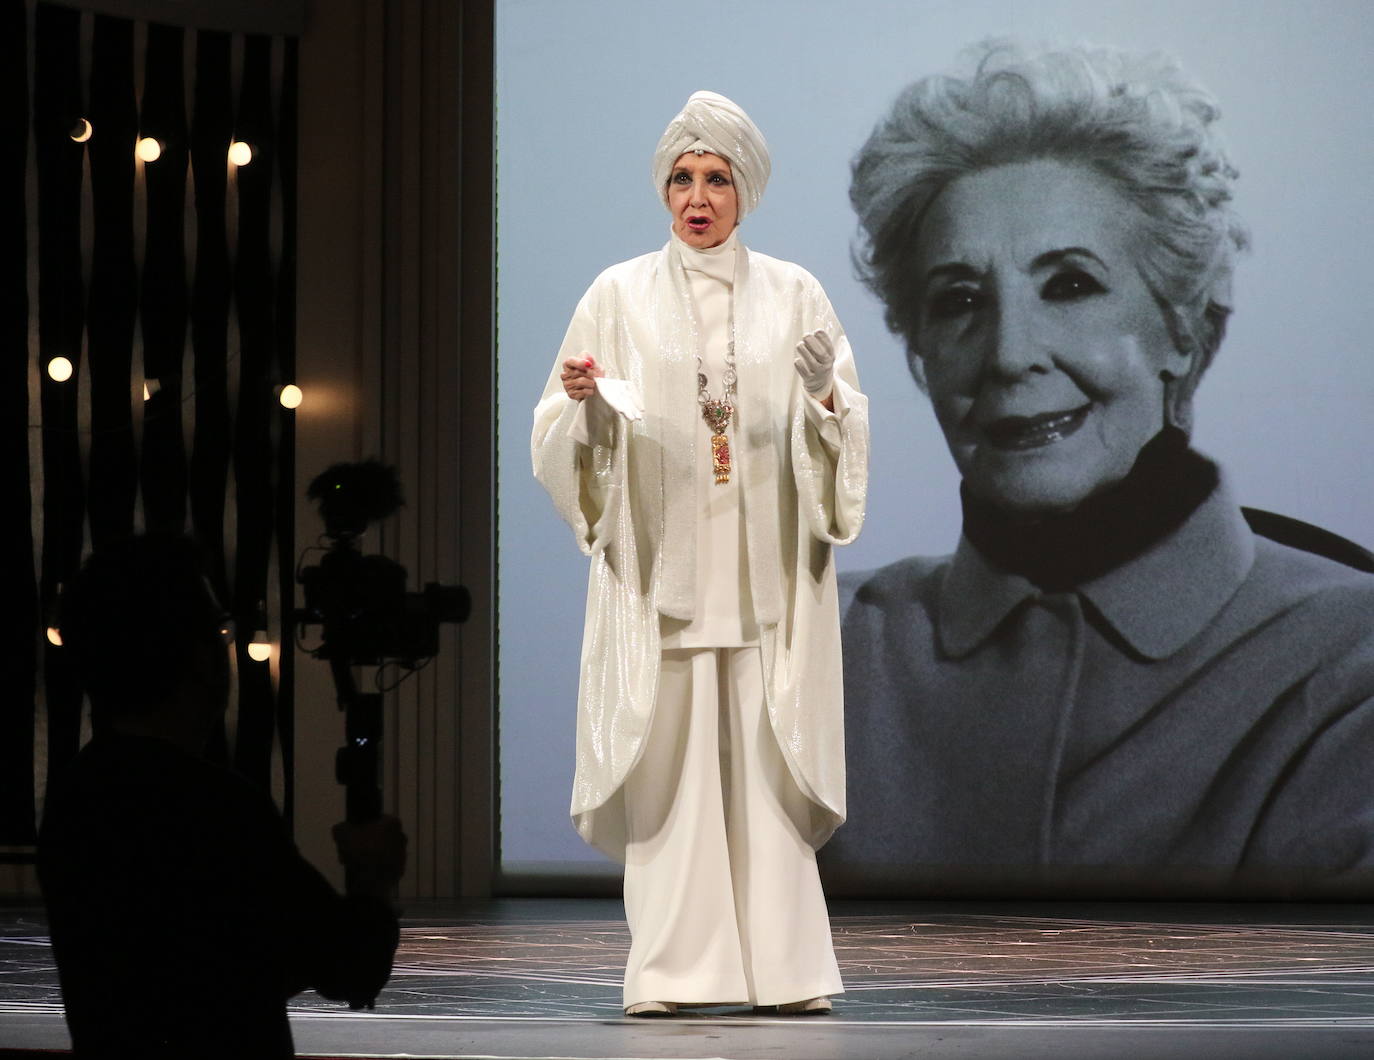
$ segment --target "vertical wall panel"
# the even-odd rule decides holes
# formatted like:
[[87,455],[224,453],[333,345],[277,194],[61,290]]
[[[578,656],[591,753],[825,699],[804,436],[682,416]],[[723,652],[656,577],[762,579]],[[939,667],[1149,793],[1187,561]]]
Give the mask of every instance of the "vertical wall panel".
[[[492,0],[387,0],[335,0],[301,41],[301,246],[299,364],[308,392],[298,423],[303,481],[332,460],[376,456],[397,464],[413,509],[386,528],[384,550],[408,566],[414,581],[463,582],[473,590],[474,614],[467,624],[442,631],[440,654],[422,677],[405,683],[387,702],[386,801],[404,821],[414,853],[402,896],[489,895],[493,853],[492,574],[493,423],[491,409],[492,68]],[[315,663],[304,663],[298,670],[298,757],[304,777],[326,775],[340,727]],[[334,859],[327,834],[342,801],[327,790],[300,791],[296,835],[306,853],[327,870]],[[394,193],[395,182],[415,171],[389,152],[418,151],[425,209],[412,213]],[[411,252],[423,247],[418,285],[394,283]],[[421,16],[422,30],[395,37],[397,8]],[[422,380],[412,408],[389,399],[407,378]],[[308,504],[299,503],[298,518],[310,537],[318,521]],[[408,223],[425,227],[423,238],[405,230]],[[408,318],[423,321],[413,333],[406,332]],[[421,79],[404,76],[406,69],[424,69]],[[411,333],[422,348],[405,343]]]
[[133,25],[123,20],[96,16],[92,44],[89,117],[94,129],[89,145],[93,218],[90,293],[87,322],[90,369],[92,444],[89,449],[91,536],[95,545],[130,534],[134,527],[138,488],[136,452],[130,390],[138,291],[134,253],[135,143],[139,126],[134,92]]
[[[378,282],[384,216],[380,208],[380,118],[380,47],[382,5],[366,0],[335,0],[329,18],[315,20],[300,52],[300,250],[298,360],[299,379],[307,397],[296,419],[299,463],[295,510],[302,543],[313,542],[323,527],[315,508],[303,495],[303,486],[331,463],[379,454],[370,422],[373,368],[380,349],[381,312]],[[327,782],[344,729],[327,665],[303,658],[297,667],[295,760],[298,776],[314,782],[297,790],[295,834],[303,853],[338,883],[343,878],[328,830],[345,812],[342,788]]]
[[184,93],[183,32],[174,27],[151,25],[148,29],[139,135],[155,137],[163,146],[160,158],[145,165],[146,207],[145,251],[141,280],[141,322],[144,378],[157,381],[144,406],[141,479],[145,527],[151,531],[182,532],[186,522],[187,475],[182,421],[183,369],[187,306],[184,222],[187,167],[190,155]]
[[230,600],[225,561],[224,521],[231,441],[231,427],[228,392],[228,329],[231,287],[226,210],[227,182],[225,147],[231,140],[233,128],[230,77],[230,36],[208,31],[197,34],[196,67],[191,145],[196,225],[196,251],[191,308],[191,334],[196,432],[191,456],[189,494],[192,530],[207,549],[216,568],[214,580],[223,600]]
[[[238,404],[233,459],[237,509],[237,542],[233,598],[240,625],[253,630],[260,608],[265,608],[273,532],[274,466],[271,439],[274,419],[280,411],[272,392],[275,356],[274,266],[271,254],[271,210],[275,144],[271,111],[271,39],[252,35],[245,40],[242,82],[234,135],[256,147],[254,160],[235,172],[238,194],[237,258],[234,264],[234,286],[240,344]],[[264,785],[270,780],[274,701],[269,669],[248,659],[244,639],[240,637],[238,739],[234,760],[238,769]]]
[[[38,317],[39,365],[44,368],[56,357],[65,357],[73,367],[73,376],[63,383],[52,380],[44,370],[39,384],[42,449],[42,564],[40,587],[43,600],[55,600],[59,585],[80,565],[85,509],[76,402],[83,368],[81,355],[84,307],[80,240],[82,148],[69,134],[82,106],[79,79],[79,14],[70,10],[40,4],[36,10],[34,106],[35,142],[38,163],[39,263]],[[45,644],[45,691],[48,714],[50,785],[75,752],[80,740],[81,691],[57,649]]]
[[449,103],[458,132],[453,157],[442,172],[451,173],[459,190],[447,228],[459,243],[444,279],[459,290],[459,319],[451,389],[466,411],[457,428],[461,464],[453,496],[460,538],[455,573],[472,590],[474,615],[459,633],[459,740],[452,759],[459,767],[458,894],[489,895],[494,871],[496,807],[495,662],[495,481],[494,244],[495,235],[494,72],[494,0],[471,0],[461,5],[439,5],[445,20],[439,39],[458,51],[441,56],[441,69],[458,73],[460,98]]
[[[297,162],[297,117],[298,45],[294,39],[285,42],[278,107],[280,121],[276,135],[282,239],[276,287],[275,345],[277,377],[280,382],[295,382],[296,374]],[[276,525],[279,621],[275,627],[288,631],[295,594],[295,416],[278,415],[280,430],[277,442]],[[294,742],[294,652],[284,650],[279,657],[276,712],[278,740],[284,762],[293,762]],[[290,820],[294,812],[294,770],[286,769],[281,805]]]
[[386,5],[383,139],[383,324],[374,404],[379,413],[381,457],[397,465],[410,503],[385,531],[385,548],[409,569],[415,581],[463,582],[473,591],[473,615],[465,625],[442,629],[440,652],[431,666],[388,698],[386,793],[412,836],[413,859],[403,895],[489,894],[492,868],[492,734],[490,589],[492,452],[490,408],[490,262],[491,202],[490,79],[491,5],[477,0],[458,6],[439,0],[397,0]]
[[26,11],[22,0],[0,1],[0,274],[10,279],[0,286],[0,501],[9,517],[10,546],[0,550],[0,633],[0,686],[6,693],[0,700],[0,845],[32,841],[34,812],[33,777],[36,638],[38,628],[37,587],[34,574],[29,468],[28,349],[29,301],[25,283],[15,281],[27,275],[28,242],[25,185],[30,131]]

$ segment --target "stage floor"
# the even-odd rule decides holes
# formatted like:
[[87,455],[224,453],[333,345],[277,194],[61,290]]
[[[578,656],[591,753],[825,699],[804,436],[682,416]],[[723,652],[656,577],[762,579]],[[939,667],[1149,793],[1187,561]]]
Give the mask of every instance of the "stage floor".
[[[836,949],[847,990],[830,1017],[785,1018],[733,1008],[695,1009],[673,1020],[627,1020],[621,1014],[619,984],[629,940],[617,902],[527,899],[466,904],[410,903],[394,975],[373,1013],[351,1013],[310,993],[294,1000],[291,1011],[298,1049],[305,1056],[700,1058],[820,1060],[950,1057],[1285,1058],[1374,1057],[1374,907],[1362,905],[1150,905],[934,903],[836,903],[831,907]],[[68,1046],[41,910],[0,908],[0,1049],[59,1049]],[[175,988],[149,984],[136,992],[145,1003],[176,1004]]]

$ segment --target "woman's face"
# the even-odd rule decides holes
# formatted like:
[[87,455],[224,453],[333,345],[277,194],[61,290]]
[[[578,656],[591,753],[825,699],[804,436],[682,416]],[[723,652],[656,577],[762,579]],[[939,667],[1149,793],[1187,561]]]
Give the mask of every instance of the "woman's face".
[[729,162],[718,155],[686,152],[677,159],[668,180],[668,204],[673,217],[672,231],[684,242],[699,249],[717,246],[726,240],[738,222],[738,199]]
[[1094,171],[1047,159],[1001,166],[960,177],[939,193],[921,227],[916,245],[920,303],[915,348],[923,362],[930,396],[956,465],[975,496],[1024,515],[1071,510],[1087,497],[1127,475],[1140,449],[1164,424],[1164,373],[1185,374],[1188,360],[1172,344],[1163,315],[1138,269],[1142,226],[1136,208]]

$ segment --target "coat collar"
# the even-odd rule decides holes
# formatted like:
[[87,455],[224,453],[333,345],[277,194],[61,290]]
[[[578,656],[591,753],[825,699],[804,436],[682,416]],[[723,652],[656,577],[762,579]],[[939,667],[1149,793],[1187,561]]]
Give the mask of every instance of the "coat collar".
[[[1250,571],[1255,552],[1253,537],[1224,480],[1179,529],[1136,558],[1075,589],[1140,656],[1155,660],[1171,656],[1196,636],[1232,597]],[[962,536],[939,592],[939,638],[944,653],[959,659],[977,649],[1021,602],[1038,598],[1042,592],[1025,578],[994,567]]]
[[714,247],[702,249],[695,248],[684,242],[674,233],[670,233],[670,243],[675,248],[684,269],[690,272],[701,272],[728,286],[734,283],[736,249],[743,246],[738,240],[738,227],[722,243]]

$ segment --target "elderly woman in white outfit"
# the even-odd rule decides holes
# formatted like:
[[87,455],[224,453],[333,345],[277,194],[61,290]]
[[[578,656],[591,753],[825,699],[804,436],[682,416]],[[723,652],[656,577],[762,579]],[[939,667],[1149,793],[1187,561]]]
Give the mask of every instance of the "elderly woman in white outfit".
[[625,905],[632,938],[623,996],[627,1015],[673,1014],[679,1005],[750,1004],[796,1013],[825,1013],[841,985],[814,853],[844,819],[845,787],[840,649],[832,546],[853,541],[863,521],[867,468],[867,413],[847,340],[819,283],[802,268],[745,249],[735,227],[758,203],[769,175],[768,149],[759,130],[737,105],[714,93],[698,92],[668,126],[653,157],[653,181],[672,218],[672,235],[663,249],[606,269],[579,302],[533,421],[533,469],[591,561],[578,705],[577,758],[571,813],[585,840],[625,863]]

